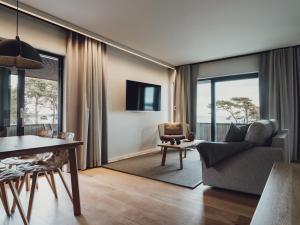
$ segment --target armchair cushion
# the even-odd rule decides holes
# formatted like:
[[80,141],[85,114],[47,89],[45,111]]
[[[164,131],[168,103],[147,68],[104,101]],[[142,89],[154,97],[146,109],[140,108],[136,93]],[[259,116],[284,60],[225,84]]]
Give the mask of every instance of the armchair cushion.
[[166,123],[164,126],[165,135],[183,135],[183,128],[181,123]]

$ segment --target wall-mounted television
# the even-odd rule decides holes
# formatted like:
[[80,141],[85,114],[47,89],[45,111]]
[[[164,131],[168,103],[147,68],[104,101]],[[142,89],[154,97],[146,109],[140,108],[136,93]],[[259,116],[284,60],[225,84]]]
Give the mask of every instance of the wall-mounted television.
[[127,80],[126,83],[126,110],[129,111],[160,111],[161,103],[161,86],[159,85],[152,84],[139,82],[135,81]]

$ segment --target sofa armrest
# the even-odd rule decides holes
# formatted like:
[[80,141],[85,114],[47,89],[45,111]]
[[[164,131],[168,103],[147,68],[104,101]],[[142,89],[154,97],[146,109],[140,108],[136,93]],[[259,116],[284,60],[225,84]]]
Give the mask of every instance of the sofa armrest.
[[288,162],[289,160],[289,153],[288,136],[288,130],[280,130],[272,139],[272,147],[281,148],[283,151],[283,155],[284,161]]
[[288,138],[288,130],[282,130],[278,132],[272,139],[272,147],[286,148],[284,147],[286,147],[286,143]]
[[206,185],[222,188],[255,194],[261,194],[274,162],[278,162],[282,161],[283,155],[283,149],[274,147],[254,147],[216,165],[214,167],[208,168],[202,162],[202,167],[203,183]]

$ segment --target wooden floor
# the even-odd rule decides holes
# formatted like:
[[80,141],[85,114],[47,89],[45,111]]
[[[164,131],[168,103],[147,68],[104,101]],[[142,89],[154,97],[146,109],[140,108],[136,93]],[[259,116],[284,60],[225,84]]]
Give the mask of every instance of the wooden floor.
[[[143,178],[114,171],[102,168],[95,169],[81,172],[79,177],[80,185],[82,208],[82,216],[78,217],[73,217],[72,207],[71,203],[59,179],[56,179],[59,191],[59,199],[56,201],[51,191],[44,178],[40,178],[39,189],[37,192],[32,214],[31,225],[157,225],[244,225],[249,224],[258,201],[257,197],[226,191],[208,188],[202,185],[193,190],[188,189]],[[22,224],[18,211],[11,218],[7,218],[2,207],[0,205],[0,225],[20,225]],[[22,194],[23,203],[27,199],[29,194]]]

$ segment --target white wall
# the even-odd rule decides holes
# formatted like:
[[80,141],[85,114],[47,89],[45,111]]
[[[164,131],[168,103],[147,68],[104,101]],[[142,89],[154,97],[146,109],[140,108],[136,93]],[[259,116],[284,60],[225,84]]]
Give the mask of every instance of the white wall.
[[[168,70],[152,63],[120,51],[111,47],[108,47],[107,52],[108,56],[107,71],[108,106],[108,157],[110,161],[127,155],[132,155],[147,149],[155,148],[158,142],[158,137],[157,124],[169,121],[169,111],[170,103],[169,92],[170,84],[170,76]],[[131,112],[125,111],[125,106],[126,80],[132,80],[156,84],[162,86],[161,93],[161,111],[157,112]]]
[[[26,15],[21,14],[19,21],[19,35],[22,40],[29,43],[29,44],[38,49],[61,55],[65,55],[66,51],[66,34],[65,30],[54,25],[47,23]],[[16,35],[16,13],[14,10],[7,8],[3,6],[0,6],[0,37],[8,39],[14,39]]]
[[193,69],[194,73],[197,73],[199,79],[207,78],[224,76],[241,74],[254,73],[259,71],[259,55],[257,54],[255,55],[245,56],[234,58],[217,61],[210,62],[197,64],[193,65]]

